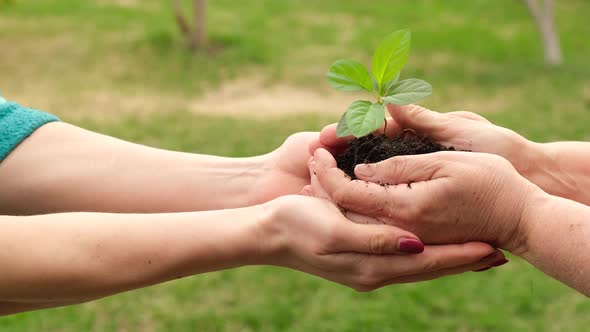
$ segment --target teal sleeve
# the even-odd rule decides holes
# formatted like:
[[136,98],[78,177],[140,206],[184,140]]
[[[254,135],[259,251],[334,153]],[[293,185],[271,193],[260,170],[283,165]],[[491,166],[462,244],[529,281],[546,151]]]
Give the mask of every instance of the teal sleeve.
[[24,140],[29,136],[37,129],[45,124],[50,122],[59,121],[59,119],[53,115],[36,110],[24,107],[16,103],[4,101],[0,96],[0,162]]

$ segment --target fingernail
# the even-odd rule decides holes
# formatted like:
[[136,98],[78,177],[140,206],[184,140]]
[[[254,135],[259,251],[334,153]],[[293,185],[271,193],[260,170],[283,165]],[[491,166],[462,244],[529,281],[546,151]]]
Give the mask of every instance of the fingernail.
[[[479,263],[480,262],[488,261],[502,254],[499,253],[501,252],[495,251],[481,259],[480,259]],[[504,259],[504,257],[501,258]]]
[[472,271],[474,272],[481,272],[486,271],[492,268],[490,267],[486,267],[481,269],[475,270]]
[[328,158],[326,154],[330,154],[327,150],[320,148],[315,151],[314,156],[316,160],[325,161],[327,157]]
[[404,253],[415,254],[422,253],[424,250],[424,244],[420,241],[416,239],[410,238],[401,238],[398,243],[398,249],[399,251]]
[[497,261],[491,264],[491,267],[497,267],[505,264],[509,262],[507,259],[503,258],[503,259]]
[[373,164],[360,164],[355,167],[355,174],[358,176],[364,177],[366,178],[374,176],[376,172],[376,166]]

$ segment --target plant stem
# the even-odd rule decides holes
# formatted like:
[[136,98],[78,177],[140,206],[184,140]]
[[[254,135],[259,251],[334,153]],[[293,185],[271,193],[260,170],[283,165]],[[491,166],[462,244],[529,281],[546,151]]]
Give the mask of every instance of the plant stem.
[[373,90],[372,92],[374,96],[377,100],[378,101],[376,102],[381,104],[382,103],[382,99],[379,93],[378,92],[378,91]]

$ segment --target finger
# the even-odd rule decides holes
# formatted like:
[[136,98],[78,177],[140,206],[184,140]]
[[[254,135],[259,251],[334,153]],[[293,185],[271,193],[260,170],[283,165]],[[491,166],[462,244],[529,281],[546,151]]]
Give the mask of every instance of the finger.
[[313,155],[316,150],[320,148],[326,148],[320,141],[319,137],[318,139],[314,140],[309,143],[309,154],[312,155]]
[[458,266],[440,269],[442,270],[428,272],[411,275],[396,277],[383,282],[383,283],[377,287],[381,287],[393,284],[408,283],[412,283],[431,280],[447,276],[461,274],[467,272],[482,270],[486,270],[495,266],[501,265],[508,262],[500,251],[497,251],[489,257],[476,262]]
[[351,211],[344,211],[344,214],[346,218],[355,223],[360,224],[387,224],[384,222],[377,218],[361,214]]
[[308,147],[308,151],[310,155],[313,155],[317,149],[325,149],[327,150],[334,155],[338,155],[343,153],[346,149],[348,144],[344,144],[340,146],[331,146],[323,144],[318,135],[318,138],[310,142]]
[[[359,179],[372,182],[394,184],[405,184],[436,179],[441,173],[440,171],[445,167],[446,163],[451,156],[448,152],[441,152],[428,154],[403,156],[398,156],[373,164],[360,164],[355,167],[355,174]],[[461,152],[452,152],[456,154]]]
[[355,138],[352,136],[338,137],[336,133],[337,124],[331,124],[322,129],[320,133],[320,141],[323,148],[327,150],[332,154],[336,156],[340,155],[344,153],[348,147],[349,142]]
[[329,196],[331,201],[343,208],[358,213],[375,217],[378,216],[386,216],[390,218],[399,217],[399,211],[405,211],[417,202],[411,199],[406,186],[395,186],[385,187],[374,183],[356,180],[351,180],[343,171],[336,167],[336,164],[331,155],[326,151],[321,149],[316,151],[314,159],[316,161],[314,169],[318,182]]
[[499,260],[504,258],[503,254],[487,244],[478,242],[471,242],[471,243],[448,245],[426,246],[423,253],[416,255],[371,255],[362,261],[358,268],[357,276],[359,283],[377,287],[394,282],[401,282],[414,276],[421,275],[421,277],[429,276],[431,279],[437,276],[436,272],[468,265],[473,268],[490,266]]
[[[334,151],[340,152],[347,147],[349,142],[355,137],[351,136],[339,137],[336,134],[337,124],[332,124],[323,128],[320,133],[320,142],[322,146],[334,154]],[[387,118],[386,121],[387,125],[380,128],[375,131],[375,135],[379,135],[383,134],[384,129],[386,130],[385,134],[389,137],[393,137],[397,135],[401,132],[401,128],[395,120],[391,118]]]
[[380,128],[375,131],[375,135],[382,135],[385,129],[385,135],[388,137],[395,137],[399,135],[402,131],[402,129],[397,122],[393,118],[387,117],[386,120],[387,125]]
[[398,227],[386,225],[365,225],[349,222],[343,224],[336,229],[334,236],[334,242],[330,247],[331,253],[346,252],[351,252],[375,255],[410,254],[418,254],[424,251],[424,246],[417,236]]
[[303,187],[299,194],[305,196],[313,196],[313,194],[312,190],[311,185],[307,185]]
[[308,166],[311,178],[310,183],[311,183],[310,190],[311,194],[315,197],[321,198],[325,199],[330,200],[330,196],[328,194],[322,187],[318,180],[314,170],[315,165],[314,167],[315,162],[314,158],[311,158],[308,162]]
[[444,130],[444,114],[439,113],[429,110],[418,105],[411,104],[409,105],[397,105],[389,104],[387,107],[389,112],[401,128],[409,128],[421,133],[425,133],[433,137],[437,131]]
[[330,146],[335,146],[344,145],[348,143],[352,138],[352,136],[340,137],[336,135],[337,128],[337,124],[333,123],[324,127],[320,132],[320,142],[325,145]]
[[314,167],[314,171],[318,172],[317,171],[317,168],[320,164],[322,168],[330,169],[337,168],[337,163],[333,156],[326,150],[324,149],[320,149],[316,150],[313,157],[312,164]]
[[456,111],[452,112],[449,112],[445,114],[459,117],[470,120],[491,124],[491,122],[482,116],[478,114],[472,112],[462,111]]

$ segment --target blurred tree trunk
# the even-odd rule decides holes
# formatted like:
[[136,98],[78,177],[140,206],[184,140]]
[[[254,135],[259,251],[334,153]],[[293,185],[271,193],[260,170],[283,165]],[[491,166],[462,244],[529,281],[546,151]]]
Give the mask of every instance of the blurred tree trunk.
[[187,19],[182,0],[171,0],[171,2],[176,22],[181,32],[186,43],[191,50],[194,51],[202,47],[206,42],[206,0],[193,0],[194,16],[194,23],[192,27]]
[[554,16],[554,0],[524,0],[536,24],[540,34],[543,46],[545,60],[547,64],[554,65],[561,65],[562,59],[559,37],[555,29]]

